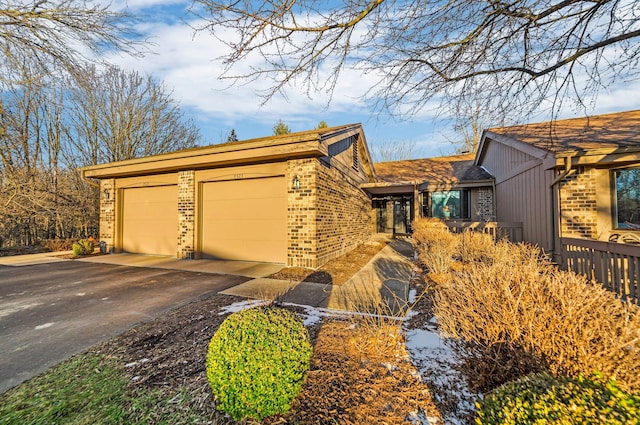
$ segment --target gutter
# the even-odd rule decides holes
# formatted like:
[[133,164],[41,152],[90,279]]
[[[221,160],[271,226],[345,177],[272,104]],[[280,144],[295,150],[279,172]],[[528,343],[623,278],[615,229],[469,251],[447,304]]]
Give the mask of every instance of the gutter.
[[81,169],[81,180],[95,187],[100,188],[100,184],[88,179],[85,174],[85,170],[83,169]]

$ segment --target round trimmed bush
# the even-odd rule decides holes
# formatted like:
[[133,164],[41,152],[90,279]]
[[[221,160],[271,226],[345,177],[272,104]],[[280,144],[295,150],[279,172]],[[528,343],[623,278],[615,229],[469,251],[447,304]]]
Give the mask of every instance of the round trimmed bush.
[[77,256],[92,254],[94,250],[94,244],[92,240],[86,239],[80,239],[72,245],[72,250],[74,255]]
[[617,387],[615,381],[603,381],[598,376],[594,379],[561,377],[556,377],[546,373],[532,374],[522,379],[505,384],[486,396],[485,399],[476,403],[478,408],[476,421],[477,425],[538,424],[640,424],[640,395],[627,393]]
[[308,332],[298,317],[288,310],[271,306],[262,306],[235,313],[226,318],[209,343],[206,365],[208,381],[218,404],[218,409],[228,414],[235,419],[252,418],[259,420],[272,415],[287,412],[293,399],[299,394],[309,367],[312,349]]

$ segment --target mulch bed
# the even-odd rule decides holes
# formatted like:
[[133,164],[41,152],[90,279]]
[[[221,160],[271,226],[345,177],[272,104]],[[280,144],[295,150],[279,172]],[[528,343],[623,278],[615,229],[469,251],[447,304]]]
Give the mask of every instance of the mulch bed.
[[344,283],[349,279],[365,265],[383,248],[387,245],[387,241],[373,241],[362,244],[355,249],[329,262],[316,270],[297,267],[293,267],[285,268],[278,272],[269,276],[269,278],[285,280],[311,282],[340,285]]
[[[292,423],[299,424],[385,424],[422,423],[417,418],[440,416],[427,388],[412,365],[401,337],[392,341],[394,348],[365,353],[358,344],[368,324],[334,318],[326,318],[308,328],[314,347],[311,367],[301,393],[294,402],[290,411],[285,415],[268,418],[263,423],[271,425]],[[214,424],[233,424],[237,423],[215,410],[215,404],[206,377],[205,360],[209,341],[228,314],[221,314],[226,306],[245,299],[226,295],[214,295],[208,298],[183,306],[162,317],[140,325],[116,338],[95,347],[90,351],[114,358],[124,366],[132,393],[141,388],[161,390],[169,397],[180,397],[183,402],[156,406],[157,411],[188,408],[194,410]],[[340,260],[341,266],[355,261],[353,256],[368,257],[365,263],[383,247],[379,246],[376,251],[371,246]],[[304,313],[303,308],[287,306],[294,311]]]

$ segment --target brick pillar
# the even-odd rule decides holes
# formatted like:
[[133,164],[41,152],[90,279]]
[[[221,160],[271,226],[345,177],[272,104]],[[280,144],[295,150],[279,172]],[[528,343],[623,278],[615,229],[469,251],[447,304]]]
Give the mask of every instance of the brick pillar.
[[596,170],[589,168],[584,169],[580,169],[574,174],[568,177],[561,183],[560,190],[560,197],[561,236],[567,237],[586,238],[596,238],[597,234],[598,214],[597,209]]
[[116,198],[115,179],[106,179],[100,181],[100,210],[99,233],[99,239],[106,243],[107,252],[113,252],[115,241],[115,221],[116,217],[115,204]]
[[193,259],[195,251],[195,176],[194,170],[179,171],[178,180],[178,239],[177,256],[181,259]]
[[[317,198],[316,166],[318,166],[316,159],[289,160],[286,175],[288,198],[288,214],[287,231],[288,235],[287,254],[287,265],[291,267],[303,267],[314,268],[318,267],[317,248],[317,226],[316,222],[317,212],[316,206]],[[299,181],[299,188],[294,187],[294,180]]]
[[493,192],[492,188],[486,187],[480,187],[478,193],[478,214],[482,221],[490,222],[491,221],[495,221],[495,215],[493,209],[494,202],[493,201]]

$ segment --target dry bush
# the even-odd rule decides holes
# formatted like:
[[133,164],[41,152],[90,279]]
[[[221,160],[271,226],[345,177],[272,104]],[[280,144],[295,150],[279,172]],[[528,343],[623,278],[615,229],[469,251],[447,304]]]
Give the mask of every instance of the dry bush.
[[590,375],[596,371],[601,372],[606,379],[615,378],[623,389],[640,390],[640,315],[638,307],[621,302],[599,285],[590,283],[583,277],[556,269],[541,254],[538,248],[501,241],[490,252],[491,262],[471,264],[452,281],[436,288],[434,312],[444,333],[458,341],[457,351],[474,378],[469,382],[474,388],[486,390],[530,372],[546,368],[553,372],[571,376]]
[[473,231],[465,231],[465,232],[458,234],[458,251],[460,258],[463,262],[478,262],[487,260],[493,249],[494,243],[493,237],[489,234]]
[[40,245],[49,251],[53,252],[67,251],[72,250],[73,243],[77,242],[77,239],[48,239],[40,241]]
[[451,268],[453,257],[456,253],[458,243],[458,239],[450,232],[445,224],[440,219],[426,218],[419,218],[414,221],[413,226],[413,241],[420,260],[429,270],[432,273],[440,274],[448,272]]

